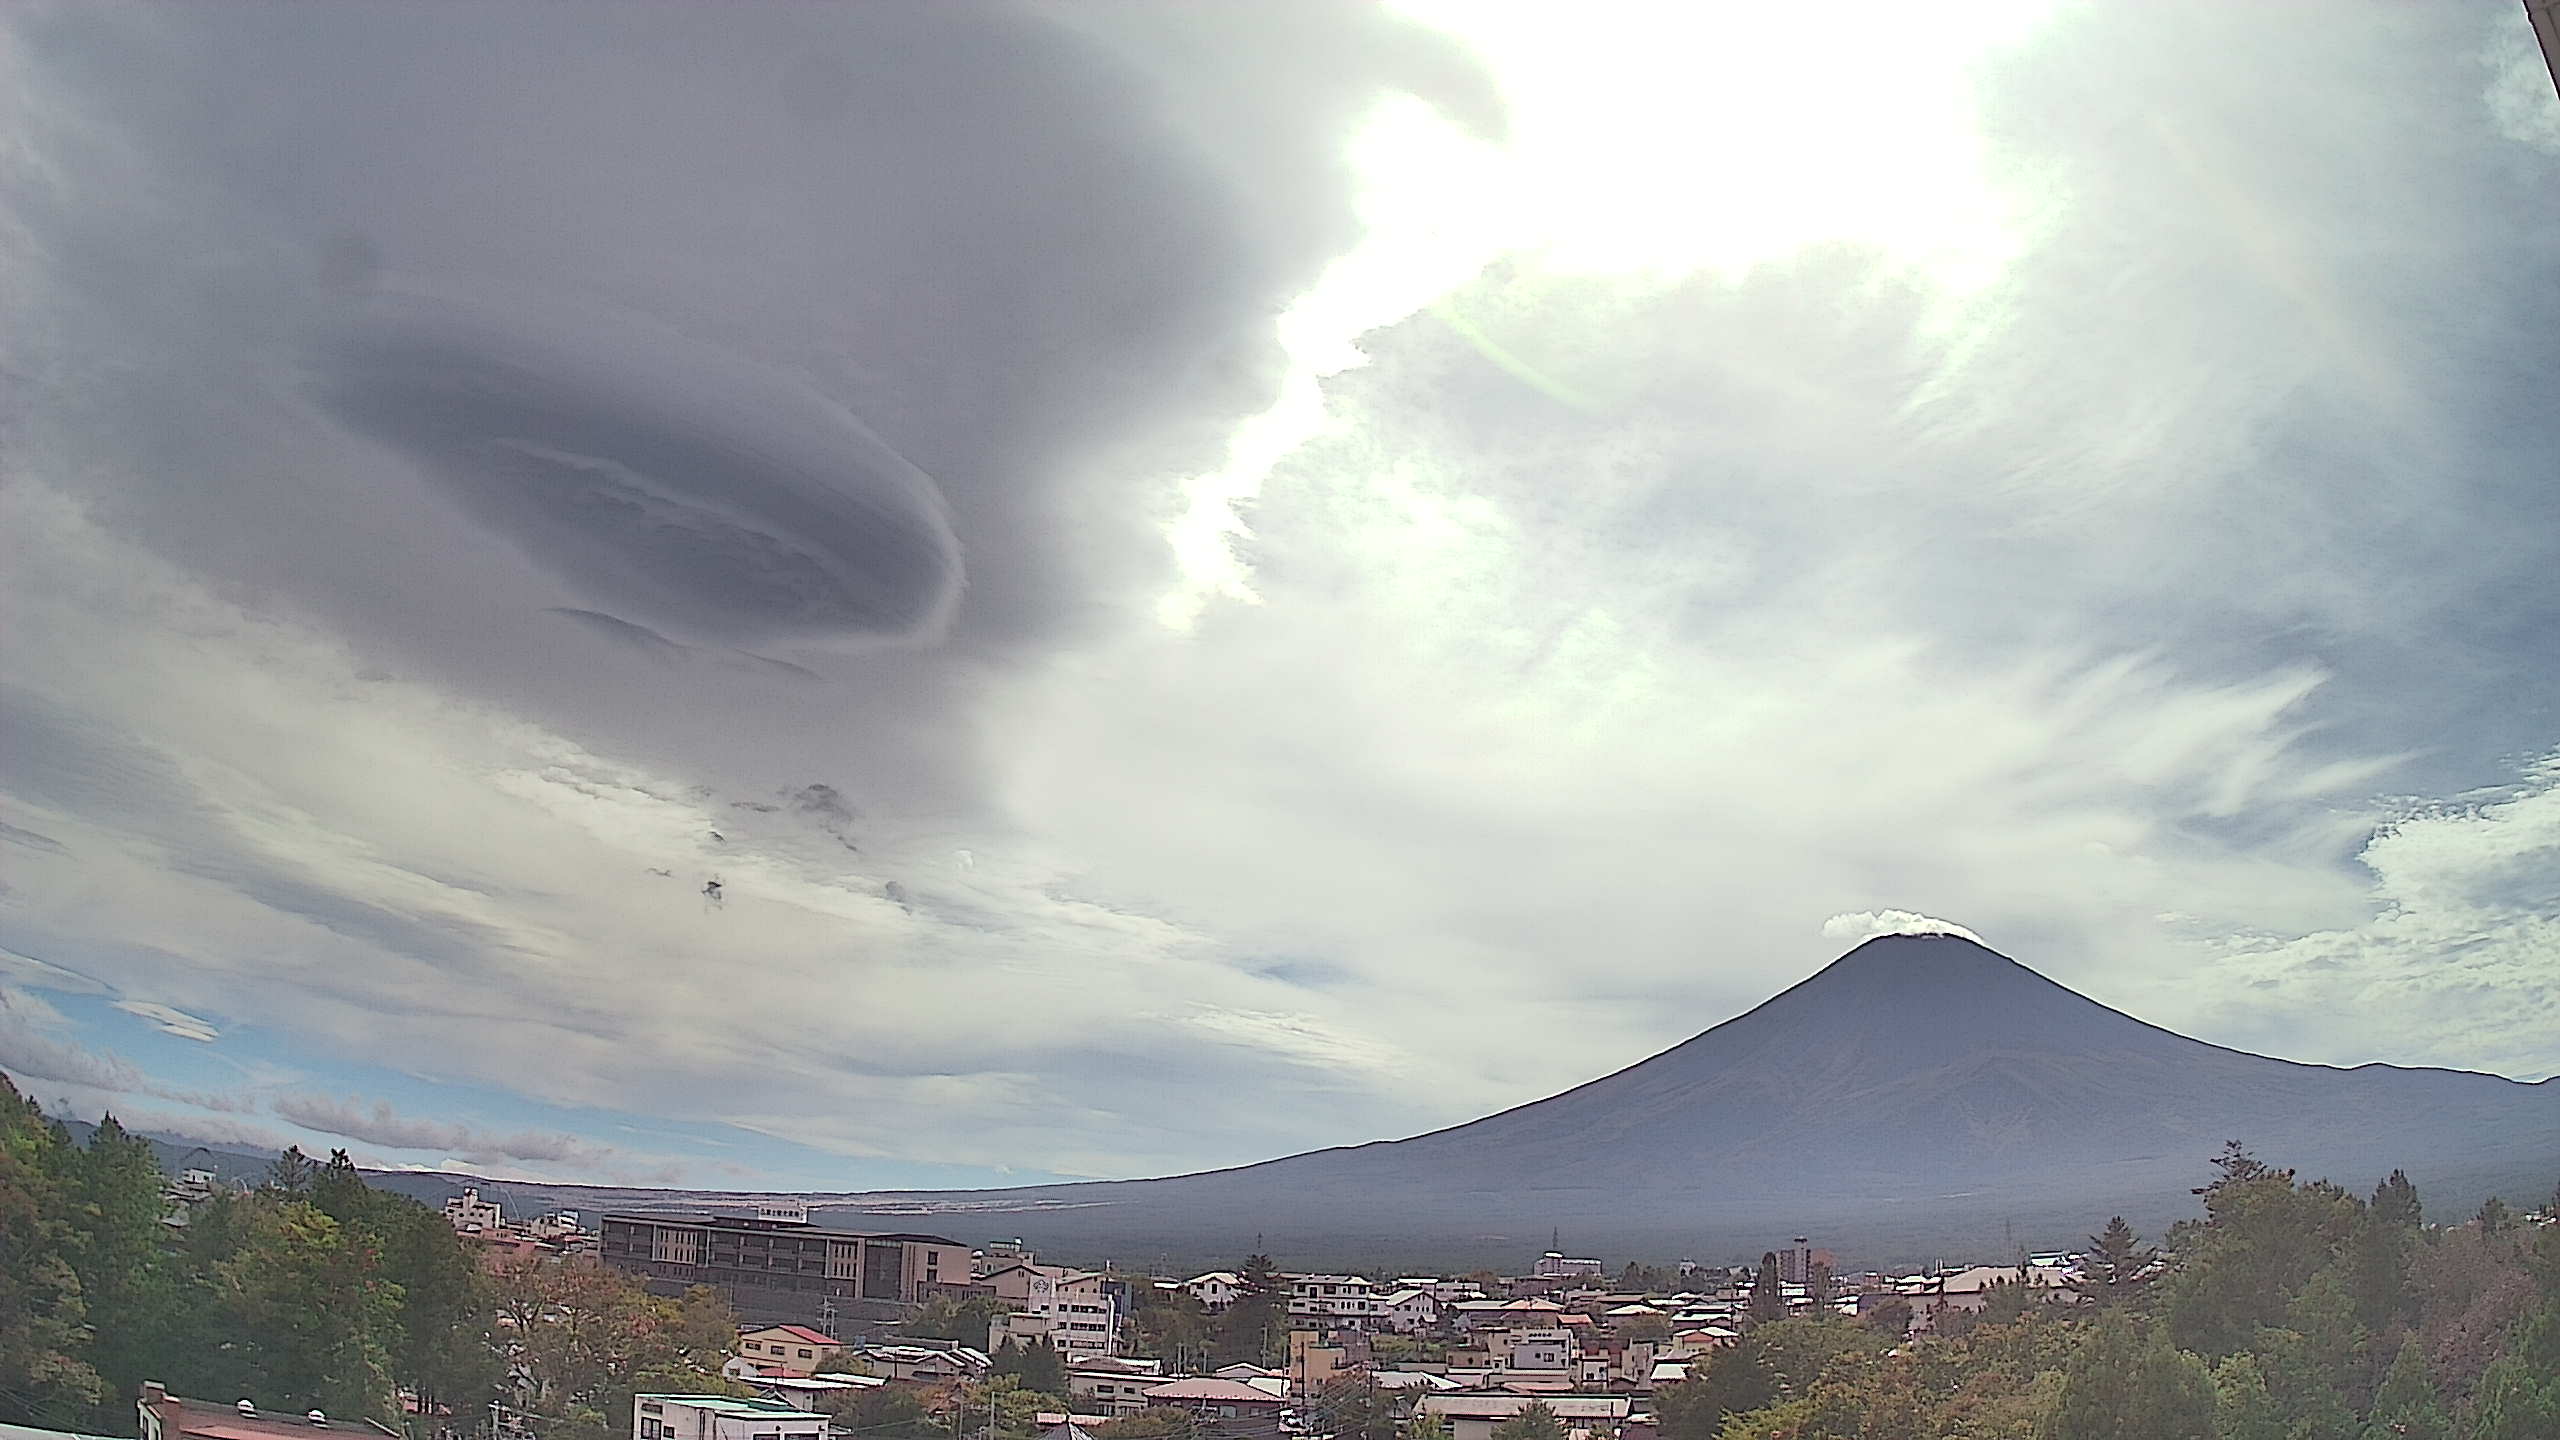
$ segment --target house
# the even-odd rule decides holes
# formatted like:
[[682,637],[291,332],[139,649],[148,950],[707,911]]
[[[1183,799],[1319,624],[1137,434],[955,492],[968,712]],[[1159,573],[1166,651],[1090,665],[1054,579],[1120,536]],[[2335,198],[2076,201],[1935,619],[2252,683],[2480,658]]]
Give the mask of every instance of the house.
[[991,1370],[991,1357],[983,1351],[961,1346],[938,1347],[909,1344],[879,1344],[859,1346],[857,1353],[873,1371],[887,1380],[937,1384],[982,1378]]
[[1539,1371],[1568,1369],[1580,1353],[1572,1331],[1561,1328],[1526,1328],[1496,1333],[1488,1337],[1487,1348],[1503,1369]]
[[1908,1277],[1896,1283],[1896,1293],[1913,1305],[1915,1331],[1934,1329],[1938,1317],[1950,1311],[1978,1312],[1986,1305],[1994,1286],[2023,1283],[2040,1298],[2069,1304],[2079,1298],[2066,1284],[2070,1271],[2059,1267],[2039,1267],[2031,1265],[2023,1268],[2015,1266],[1975,1266],[1942,1275]]
[[1383,1310],[1381,1294],[1372,1282],[1359,1275],[1299,1274],[1285,1277],[1288,1285],[1286,1312],[1294,1318],[1316,1318],[1357,1323],[1374,1320]]
[[1612,1440],[1632,1409],[1628,1396],[1445,1393],[1426,1395],[1419,1404],[1422,1413],[1439,1417],[1449,1424],[1452,1440],[1490,1440],[1494,1428],[1516,1417],[1532,1403],[1543,1403],[1556,1413],[1569,1430],[1586,1431],[1602,1440]]
[[334,1433],[369,1440],[382,1440],[397,1433],[368,1420],[332,1420],[316,1409],[300,1412],[263,1410],[246,1398],[230,1403],[186,1399],[169,1394],[161,1382],[146,1381],[136,1404],[140,1440],[312,1440],[313,1435]]
[[1443,1310],[1453,1313],[1461,1326],[1472,1331],[1512,1327],[1524,1324],[1555,1324],[1566,1308],[1553,1301],[1531,1298],[1510,1300],[1465,1300],[1452,1303],[1443,1302]]
[[1187,1409],[1211,1427],[1227,1435],[1258,1440],[1276,1440],[1282,1433],[1286,1397],[1244,1382],[1202,1376],[1155,1386],[1144,1395],[1148,1405]]
[[634,1397],[632,1440],[826,1440],[828,1417],[783,1402],[723,1396],[642,1393]]
[[1166,1382],[1161,1360],[1095,1357],[1077,1362],[1068,1371],[1068,1388],[1071,1398],[1087,1402],[1086,1408],[1105,1415],[1118,1416],[1146,1408],[1146,1391]]
[[736,1347],[737,1356],[755,1366],[762,1375],[810,1376],[823,1367],[821,1362],[842,1344],[837,1339],[811,1327],[796,1325],[777,1325],[742,1332]]
[[1195,1277],[1180,1286],[1195,1298],[1211,1313],[1221,1313],[1231,1306],[1241,1291],[1241,1278],[1236,1272],[1222,1271],[1211,1271]]
[[1438,1327],[1440,1315],[1439,1301],[1426,1289],[1401,1288],[1379,1297],[1376,1324],[1379,1329],[1402,1334],[1420,1334]]
[[809,1377],[773,1376],[747,1379],[747,1383],[760,1399],[793,1405],[805,1409],[818,1408],[831,1399],[849,1392],[879,1388],[890,1383],[880,1376],[826,1373]]
[[1119,1307],[1107,1289],[1104,1275],[1062,1267],[1015,1263],[981,1277],[977,1283],[1006,1304],[1009,1313],[998,1317],[991,1328],[990,1345],[1000,1345],[1008,1338],[1023,1344],[1043,1335],[1065,1356],[1113,1355],[1119,1348]]

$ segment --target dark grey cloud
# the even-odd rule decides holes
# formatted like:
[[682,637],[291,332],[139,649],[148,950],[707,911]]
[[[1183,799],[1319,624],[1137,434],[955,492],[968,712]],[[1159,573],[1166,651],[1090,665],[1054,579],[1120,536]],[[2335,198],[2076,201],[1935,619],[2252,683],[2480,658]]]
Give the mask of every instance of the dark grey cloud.
[[375,294],[350,307],[311,347],[312,390],[323,407],[353,427],[401,450],[458,497],[470,512],[596,601],[679,638],[732,644],[821,643],[849,637],[933,638],[963,584],[957,545],[933,483],[842,411],[790,380],[634,324],[560,314],[534,326],[521,302],[501,317],[413,296]]

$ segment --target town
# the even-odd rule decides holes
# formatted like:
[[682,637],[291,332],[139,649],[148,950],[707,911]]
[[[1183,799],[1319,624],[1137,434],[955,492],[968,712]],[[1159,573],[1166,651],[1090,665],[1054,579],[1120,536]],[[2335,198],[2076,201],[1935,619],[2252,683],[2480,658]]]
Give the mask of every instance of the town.
[[[1185,1433],[1272,1438],[1333,1432],[1326,1396],[1356,1380],[1401,1429],[1420,1423],[1456,1440],[1485,1440],[1535,1407],[1584,1440],[1652,1440],[1658,1425],[1649,1400],[1758,1322],[1825,1314],[1904,1340],[1959,1329],[2007,1295],[2044,1305],[2079,1301],[2083,1255],[2059,1252],[1903,1274],[1837,1274],[1835,1256],[1799,1235],[1752,1267],[1621,1265],[1549,1249],[1516,1274],[1376,1276],[1282,1271],[1257,1255],[1236,1269],[1173,1277],[1043,1263],[1018,1239],[972,1245],[937,1234],[848,1230],[812,1221],[806,1205],[768,1202],[749,1214],[607,1213],[591,1229],[569,1210],[509,1221],[499,1204],[468,1188],[442,1208],[455,1233],[492,1263],[589,1256],[668,1297],[708,1285],[741,1317],[734,1352],[719,1369],[739,1394],[636,1393],[631,1440],[816,1440],[867,1392],[907,1393],[957,1432],[964,1387],[1011,1374],[1025,1392],[1061,1402],[1030,1417],[1041,1440],[1164,1434],[1172,1411]],[[178,1427],[205,1440],[248,1440],[248,1436]],[[522,1432],[500,1405],[497,1432]]]
[[[2527,1211],[2492,1197],[2466,1220],[2429,1222],[2415,1184],[2396,1171],[2363,1195],[2266,1164],[2236,1142],[2213,1159],[2196,1218],[2148,1242],[2117,1217],[2075,1246],[1896,1272],[1845,1270],[1812,1236],[1787,1236],[1746,1266],[1575,1254],[1562,1233],[1514,1266],[1455,1274],[1292,1270],[1262,1252],[1195,1274],[1058,1263],[1021,1241],[851,1228],[780,1197],[744,1209],[520,1215],[469,1187],[436,1208],[375,1184],[340,1150],[319,1163],[289,1149],[258,1179],[187,1165],[165,1180],[149,1144],[107,1121],[82,1146],[15,1095],[0,1095],[0,1238],[46,1262],[11,1270],[12,1327],[0,1332],[4,1440],[306,1440],[314,1429],[388,1440],[1432,1440],[1779,1440],[1888,1433],[1917,1437],[2162,1436],[2535,1440],[2560,1393],[2560,1198]],[[2053,1419],[2141,1404],[2183,1413],[2178,1428],[2129,1430]],[[2310,1430],[2251,1427],[2289,1414],[2318,1420]]]

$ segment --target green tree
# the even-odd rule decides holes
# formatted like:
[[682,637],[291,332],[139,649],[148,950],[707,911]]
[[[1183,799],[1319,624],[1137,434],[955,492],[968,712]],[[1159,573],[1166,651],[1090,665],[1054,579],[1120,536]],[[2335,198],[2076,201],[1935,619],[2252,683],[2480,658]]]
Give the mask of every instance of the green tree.
[[1022,1387],[1017,1376],[992,1375],[985,1381],[957,1387],[956,1403],[960,1417],[976,1416],[976,1423],[1006,1440],[1023,1440],[1034,1432],[1037,1415],[1041,1407],[1041,1396]]
[[1426,1410],[1418,1410],[1405,1429],[1404,1440],[1450,1440],[1450,1427],[1444,1417]]
[[2141,1244],[2137,1235],[2122,1215],[2112,1217],[2100,1234],[2089,1237],[2089,1249],[2079,1265],[2077,1277],[2068,1282],[2071,1289],[2083,1298],[2102,1306],[2131,1301],[2146,1283],[2157,1252]]
[[216,1264],[217,1281],[226,1311],[245,1347],[251,1393],[264,1404],[319,1409],[337,1416],[390,1421],[397,1417],[388,1346],[397,1324],[399,1289],[380,1276],[378,1255],[366,1241],[304,1201],[278,1199],[250,1214],[248,1240],[235,1255]]
[[1780,1380],[1756,1328],[1733,1343],[1717,1350],[1691,1372],[1691,1379],[1658,1388],[1653,1397],[1661,1435],[1667,1440],[1712,1440],[1731,1417],[1766,1407],[1780,1398]]
[[1779,1395],[1790,1396],[1806,1392],[1828,1368],[1845,1356],[1875,1355],[1890,1347],[1890,1340],[1871,1330],[1835,1317],[1817,1315],[1774,1322],[1755,1328],[1747,1338],[1773,1378]]
[[694,1287],[679,1301],[650,1296],[635,1280],[588,1258],[555,1261],[517,1260],[503,1263],[491,1275],[497,1333],[507,1337],[509,1367],[517,1381],[517,1402],[546,1440],[610,1440],[627,1434],[633,1394],[643,1390],[738,1395],[746,1391],[718,1373],[736,1339],[736,1316],[725,1300],[707,1287]]
[[[1177,1406],[1150,1406],[1137,1412],[1107,1422],[1092,1432],[1096,1440],[1196,1440],[1203,1430],[1199,1418],[1193,1411]],[[1437,1440],[1446,1440],[1445,1431]]]
[[1779,1272],[1778,1258],[1774,1252],[1766,1252],[1756,1273],[1746,1303],[1746,1316],[1754,1322],[1766,1322],[1784,1319],[1788,1313]]
[[1061,1396],[1066,1392],[1066,1369],[1064,1361],[1049,1338],[1043,1334],[1023,1343],[1009,1337],[993,1355],[992,1374],[1012,1376],[1019,1380],[1022,1390]]
[[837,1427],[865,1440],[936,1440],[942,1432],[913,1388],[894,1385],[883,1385],[842,1392],[827,1403]]
[[2509,1208],[2500,1197],[2493,1195],[2485,1200],[2474,1219],[2483,1234],[2492,1236],[2504,1233],[2508,1227],[2511,1218]]
[[1492,1427],[1490,1434],[1493,1440],[1566,1440],[1566,1428],[1554,1409],[1543,1400],[1534,1398],[1514,1416]]
[[1872,1305],[1862,1305],[1858,1321],[1879,1334],[1897,1342],[1908,1335],[1914,1311],[1908,1301],[1898,1296],[1887,1296]]
[[334,1149],[314,1174],[309,1184],[309,1197],[314,1206],[343,1225],[362,1225],[369,1219],[377,1195],[367,1184],[345,1149]]
[[2288,1440],[2292,1428],[2268,1385],[2255,1357],[2245,1352],[2229,1357],[2212,1371],[2215,1396],[2214,1421],[2216,1440]]
[[1003,1302],[989,1295],[970,1295],[955,1301],[946,1296],[936,1296],[903,1326],[909,1336],[950,1340],[973,1349],[988,1350],[992,1320],[1006,1312]]
[[2216,1393],[2211,1374],[2199,1358],[2174,1348],[2157,1328],[2116,1310],[2100,1317],[2064,1374],[2059,1398],[2042,1432],[2052,1440],[2214,1440]]
[[1397,1401],[1365,1372],[1355,1371],[1330,1378],[1317,1389],[1309,1410],[1314,1431],[1341,1440],[1398,1440],[1400,1429]]
[[[2537,1264],[2536,1275],[2542,1286],[2543,1303],[2509,1330],[2501,1357],[2488,1367],[2477,1388],[2472,1440],[2547,1440],[2560,1434],[2560,1273]],[[2560,1255],[2560,1226],[2545,1226],[2542,1233],[2541,1259]]]
[[2351,1195],[2326,1184],[2296,1185],[2290,1171],[2268,1169],[2244,1153],[2215,1160],[2225,1177],[2202,1189],[2206,1213],[2203,1222],[2185,1222],[2171,1231],[2171,1245],[2181,1259],[2176,1271],[2161,1283],[2164,1313],[2172,1343],[2215,1359],[2249,1348],[2258,1329],[2286,1325],[2286,1314],[2306,1285],[2336,1260],[2364,1209]]
[[1240,1273],[1236,1296],[1218,1323],[1216,1338],[1217,1357],[1224,1363],[1274,1364],[1285,1352],[1286,1284],[1268,1255],[1250,1255]]
[[1668,1337],[1671,1332],[1669,1318],[1659,1314],[1628,1316],[1616,1326],[1617,1332],[1630,1341],[1659,1341]]
[[2374,1399],[2363,1434],[2371,1440],[2452,1440],[2452,1423],[2425,1368],[2423,1357],[2415,1344],[2402,1345]]
[[297,1146],[289,1146],[272,1162],[264,1187],[294,1197],[306,1195],[316,1177],[316,1166]]
[[383,1275],[400,1290],[397,1332],[389,1344],[394,1381],[413,1393],[427,1414],[442,1406],[457,1414],[478,1414],[496,1392],[503,1368],[489,1331],[490,1299],[487,1278],[441,1214],[408,1197],[371,1191],[365,1226],[380,1253]]
[[1194,1296],[1181,1289],[1158,1289],[1150,1285],[1136,1291],[1141,1299],[1133,1318],[1131,1348],[1141,1356],[1163,1360],[1175,1367],[1176,1374],[1205,1358],[1209,1353],[1212,1329],[1211,1319],[1204,1305]]
[[2395,1168],[2376,1188],[2369,1202],[2370,1213],[2383,1223],[2410,1231],[2421,1229],[2423,1222],[2423,1209],[2419,1193],[2404,1171]]
[[166,1256],[164,1178],[148,1142],[127,1132],[112,1115],[103,1117],[86,1146],[72,1153],[67,1171],[71,1237],[65,1255],[78,1278],[92,1340],[88,1354],[105,1388],[98,1419],[121,1427],[131,1400],[165,1348],[173,1279]]
[[61,1135],[4,1075],[0,1075],[0,1417],[53,1429],[86,1421],[106,1395],[99,1376],[86,1357],[88,1335],[78,1273],[65,1257],[73,1244],[61,1174],[68,1164]]

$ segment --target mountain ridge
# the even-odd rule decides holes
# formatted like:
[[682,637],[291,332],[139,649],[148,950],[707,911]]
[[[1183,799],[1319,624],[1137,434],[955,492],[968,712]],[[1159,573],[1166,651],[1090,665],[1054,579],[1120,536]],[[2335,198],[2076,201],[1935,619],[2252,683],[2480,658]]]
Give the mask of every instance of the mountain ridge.
[[2214,1150],[2239,1137],[2272,1163],[2364,1188],[2393,1168],[2407,1168],[2436,1202],[2466,1209],[2491,1190],[2538,1195],[2560,1172],[2560,1085],[2435,1067],[2331,1066],[2252,1054],[2187,1036],[2109,1007],[1963,936],[1877,936],[1747,1011],[1641,1060],[1547,1097],[1419,1134],[1147,1179],[1078,1181],[1001,1190],[841,1192],[811,1202],[830,1221],[875,1227],[884,1216],[1021,1237],[1089,1260],[1122,1255],[1229,1261],[1259,1241],[1296,1263],[1480,1263],[1503,1258],[1562,1227],[1582,1247],[1660,1259],[1682,1254],[1747,1259],[1789,1233],[1821,1233],[1843,1257],[1908,1260],[2005,1237],[2018,1225],[2063,1244],[2121,1212],[2153,1234],[2187,1212]]

